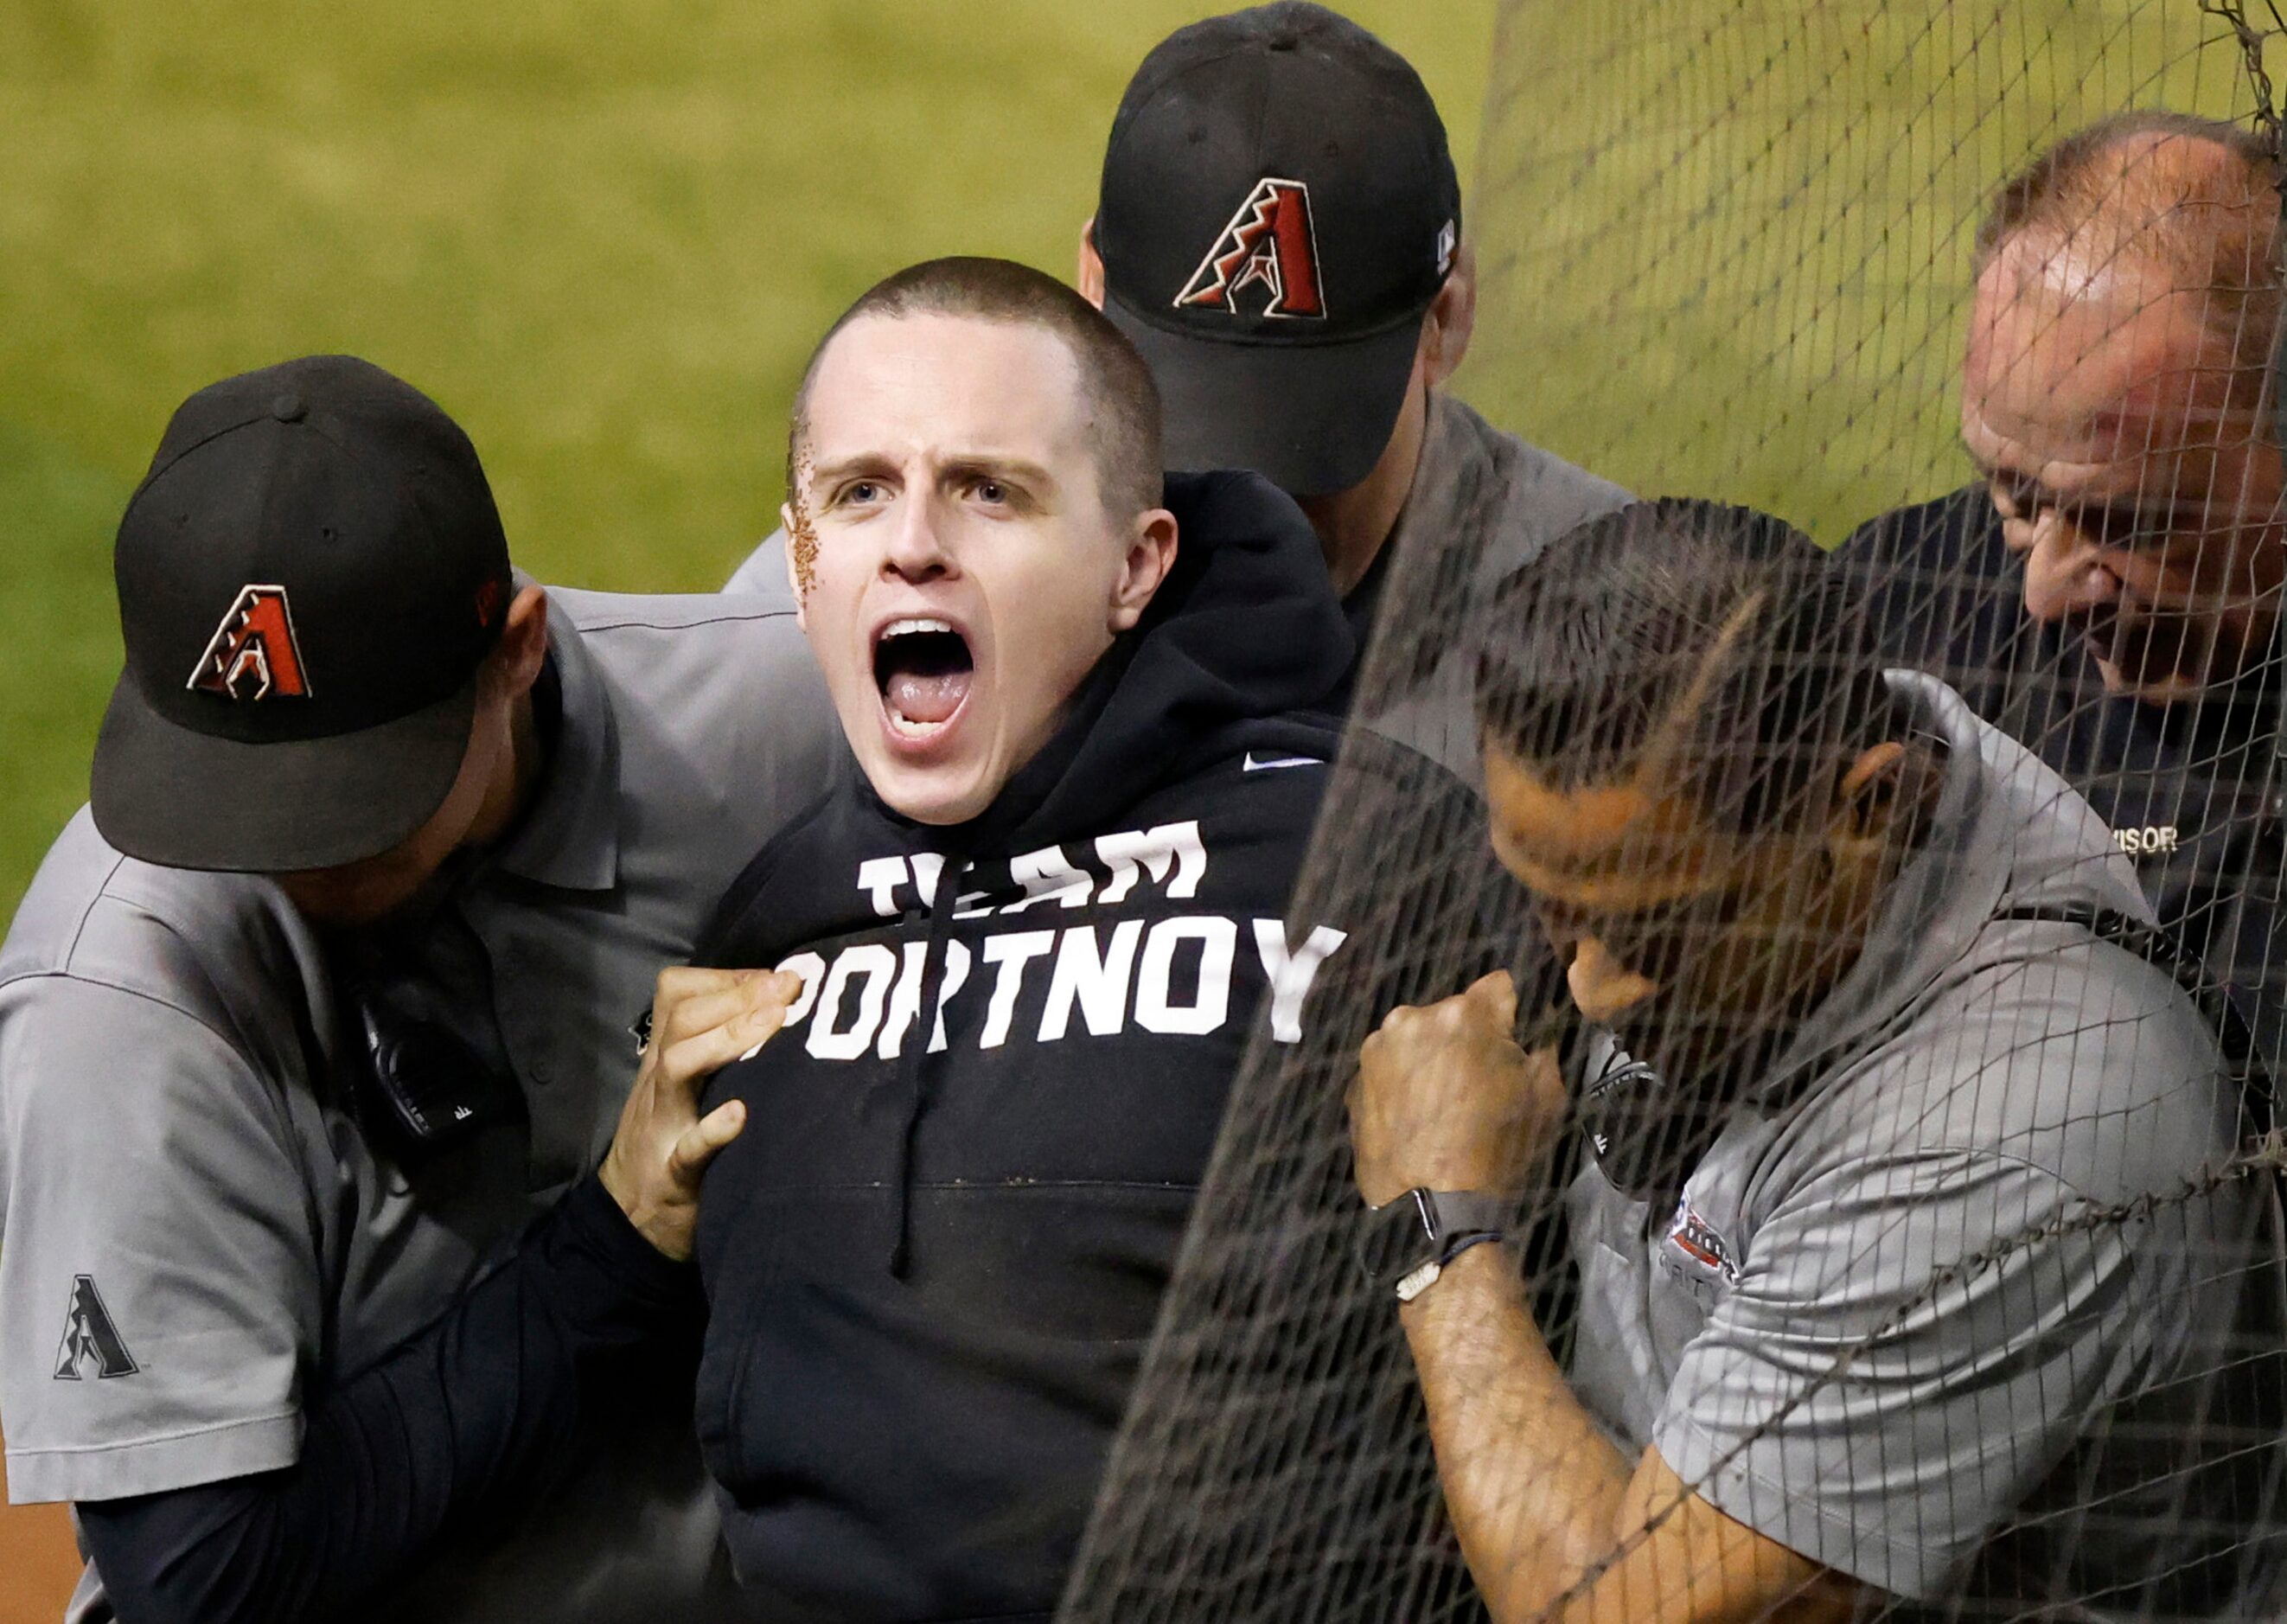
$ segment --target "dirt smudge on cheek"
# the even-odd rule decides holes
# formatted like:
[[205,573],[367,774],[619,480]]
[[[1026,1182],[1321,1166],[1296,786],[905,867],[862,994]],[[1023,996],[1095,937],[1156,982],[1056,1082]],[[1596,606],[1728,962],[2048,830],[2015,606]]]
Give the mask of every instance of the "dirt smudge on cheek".
[[788,485],[789,553],[797,598],[805,599],[813,582],[819,543],[809,505],[808,492],[813,464],[807,448],[797,454]]

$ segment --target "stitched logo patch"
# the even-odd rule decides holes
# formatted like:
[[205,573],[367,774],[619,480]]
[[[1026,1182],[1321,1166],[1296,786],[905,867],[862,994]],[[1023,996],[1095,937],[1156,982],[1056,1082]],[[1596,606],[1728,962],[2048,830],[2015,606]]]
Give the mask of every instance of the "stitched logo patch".
[[107,1310],[91,1274],[75,1275],[64,1332],[53,1374],[55,1380],[77,1381],[91,1374],[99,1379],[131,1375],[138,1369]]
[[1727,1283],[1736,1281],[1738,1271],[1730,1248],[1715,1228],[1692,1206],[1688,1197],[1680,1200],[1666,1238],[1670,1247],[1697,1269],[1690,1271],[1718,1278]]
[[1223,229],[1174,302],[1178,308],[1238,313],[1238,295],[1258,284],[1268,291],[1262,314],[1271,317],[1325,319],[1326,313],[1307,186],[1300,181],[1266,177],[1259,181]]
[[281,585],[246,585],[220,622],[186,686],[241,701],[260,701],[272,697],[306,698],[310,693],[284,590]]

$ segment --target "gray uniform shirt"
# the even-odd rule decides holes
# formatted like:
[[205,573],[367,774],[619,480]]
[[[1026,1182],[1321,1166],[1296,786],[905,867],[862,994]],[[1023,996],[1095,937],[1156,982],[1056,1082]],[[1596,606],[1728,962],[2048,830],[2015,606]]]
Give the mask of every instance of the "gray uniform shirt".
[[[1482,793],[1483,769],[1473,707],[1476,661],[1469,610],[1512,572],[1538,558],[1549,543],[1579,524],[1630,502],[1628,491],[1497,428],[1461,400],[1435,391],[1429,394],[1422,448],[1411,489],[1390,538],[1348,604],[1362,656],[1354,715],[1375,731],[1429,757]],[[729,578],[725,591],[788,591],[786,535],[781,529],[765,539]]]
[[[2188,1463],[2214,1467],[2228,1443],[2197,1420],[2210,1373],[2283,1337],[2267,1181],[2237,1181],[2116,1221],[2093,1216],[2150,1196],[2180,1197],[2233,1151],[2236,1100],[2208,1026],[2169,975],[2072,925],[1996,920],[2003,907],[2066,904],[2150,917],[2133,875],[2095,815],[2057,777],[1930,677],[1894,671],[1890,680],[1951,752],[1935,828],[1899,878],[1858,963],[1809,1018],[1777,1068],[1809,1067],[1792,1108],[1737,1107],[1670,1210],[1650,1211],[1588,1167],[1570,1192],[1584,1292],[1572,1378],[1582,1398],[1626,1451],[1650,1446],[1705,1499],[1780,1543],[1887,1592],[1924,1598],[1951,1588],[2062,1602],[2133,1582],[2191,1556],[2185,1527],[2245,1514]],[[2212,1588],[2192,1616],[2243,1617],[2243,1599]]]
[[786,533],[782,527],[772,531],[736,569],[725,582],[723,590],[727,593],[791,593]]
[[1550,543],[1580,524],[1632,501],[1628,491],[1492,425],[1472,408],[1449,395],[1432,392],[1414,481],[1390,540],[1349,603],[1362,653],[1352,716],[1376,732],[1432,758],[1482,794],[1483,764],[1474,706],[1476,654],[1474,613],[1508,574],[1537,559]]
[[[657,970],[684,958],[728,882],[841,759],[839,734],[786,596],[648,598],[555,590],[549,609],[562,722],[534,804],[507,842],[460,879],[431,933],[439,1012],[514,1073],[530,1123],[496,1129],[408,1176],[369,1150],[344,1090],[350,1034],[322,945],[268,880],[155,868],[111,851],[83,811],[49,853],[0,952],[0,1406],[13,1500],[95,1500],[149,1493],[281,1468],[297,1459],[304,1404],[317,1382],[351,1378],[439,1317],[486,1256],[600,1158],[635,1069],[629,1022],[647,1006]],[[731,1607],[687,1406],[659,1417],[562,1489],[493,1557],[439,1565],[418,1580],[407,1616],[440,1620],[702,1618]],[[106,1616],[92,1573],[74,1616]]]

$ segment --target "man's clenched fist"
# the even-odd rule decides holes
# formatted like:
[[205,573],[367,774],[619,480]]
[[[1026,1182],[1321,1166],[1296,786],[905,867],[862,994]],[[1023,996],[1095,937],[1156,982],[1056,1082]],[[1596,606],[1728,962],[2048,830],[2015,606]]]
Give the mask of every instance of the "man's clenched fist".
[[1564,1105],[1563,1087],[1552,1053],[1526,1054],[1513,1039],[1517,996],[1510,975],[1499,970],[1435,1005],[1394,1009],[1361,1050],[1360,1070],[1349,1097],[1357,1185],[1368,1204],[1378,1207],[1413,1188],[1493,1193],[1518,1193],[1529,1184],[1541,1157],[1553,1143]]

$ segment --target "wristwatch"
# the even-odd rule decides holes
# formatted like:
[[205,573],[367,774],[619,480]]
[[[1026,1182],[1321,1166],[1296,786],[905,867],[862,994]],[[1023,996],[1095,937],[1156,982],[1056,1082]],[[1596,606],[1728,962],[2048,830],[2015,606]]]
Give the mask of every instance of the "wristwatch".
[[1400,1303],[1412,1302],[1434,1283],[1458,1256],[1476,1244],[1506,1239],[1515,1205],[1507,1198],[1481,1192],[1440,1192],[1417,1186],[1382,1206],[1369,1208],[1356,1246],[1360,1264],[1373,1283],[1391,1289]]

